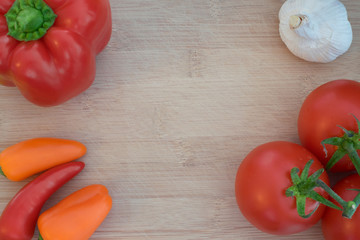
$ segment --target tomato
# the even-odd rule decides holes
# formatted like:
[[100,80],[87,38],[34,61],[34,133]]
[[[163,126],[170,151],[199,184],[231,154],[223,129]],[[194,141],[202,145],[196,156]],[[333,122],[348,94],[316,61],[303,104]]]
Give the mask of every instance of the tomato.
[[[325,206],[310,199],[306,200],[306,213],[310,212],[318,206],[318,208],[313,215],[306,219],[299,216],[297,211],[295,198],[286,196],[285,191],[293,185],[290,175],[291,168],[298,167],[301,171],[307,162],[313,158],[314,162],[311,166],[309,172],[311,174],[324,167],[313,154],[300,145],[293,143],[280,141],[263,144],[259,146],[250,152],[241,163],[238,169],[235,185],[235,192],[238,205],[241,212],[246,219],[261,231],[277,235],[288,235],[303,231],[309,228],[318,222],[321,218],[325,210]],[[325,171],[319,179],[329,185],[329,180]],[[327,198],[328,194],[322,189],[316,188],[316,192]]]
[[[326,240],[356,240],[360,238],[360,211],[358,208],[351,219],[346,218],[342,216],[342,212],[331,208],[326,208],[326,210],[322,220],[322,229],[324,236]],[[345,178],[336,184],[333,189],[336,193],[346,201],[350,201],[354,199],[358,192],[350,189],[360,189],[360,175],[354,174]]]
[[[325,144],[328,154],[326,154],[321,143],[324,140],[333,137],[340,137],[344,135],[344,131],[339,126],[351,131],[358,132],[358,127],[355,117],[360,118],[360,82],[349,80],[335,80],[322,85],[310,93],[305,100],[301,108],[298,119],[298,132],[300,140],[303,146],[316,155],[321,162],[326,165],[332,155],[338,148],[332,145]],[[346,155],[330,169],[335,172],[353,170],[354,166],[348,156]]]

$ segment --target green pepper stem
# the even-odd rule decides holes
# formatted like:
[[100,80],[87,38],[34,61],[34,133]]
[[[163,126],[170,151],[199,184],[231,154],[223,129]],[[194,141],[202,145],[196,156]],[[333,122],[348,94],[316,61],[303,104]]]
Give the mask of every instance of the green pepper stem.
[[8,34],[14,38],[20,41],[31,41],[39,39],[43,37],[51,26],[53,25],[57,16],[49,6],[42,0],[16,0],[12,6],[9,10],[5,15],[8,27]]
[[39,232],[39,236],[38,240],[43,240],[43,238]]

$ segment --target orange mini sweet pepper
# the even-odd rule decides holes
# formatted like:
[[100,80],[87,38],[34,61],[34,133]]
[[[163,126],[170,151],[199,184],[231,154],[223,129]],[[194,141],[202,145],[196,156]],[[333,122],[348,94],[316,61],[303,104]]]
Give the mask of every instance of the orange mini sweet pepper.
[[0,153],[0,173],[13,181],[20,181],[25,179],[28,177],[53,167],[79,158],[86,153],[86,148],[82,143],[72,140],[53,138],[35,138],[20,142],[7,148]]
[[73,193],[62,200],[54,206],[41,214],[38,220],[38,228],[40,233],[39,240],[88,240],[107,216],[112,206],[112,200],[105,186],[98,184],[94,184],[81,189]]

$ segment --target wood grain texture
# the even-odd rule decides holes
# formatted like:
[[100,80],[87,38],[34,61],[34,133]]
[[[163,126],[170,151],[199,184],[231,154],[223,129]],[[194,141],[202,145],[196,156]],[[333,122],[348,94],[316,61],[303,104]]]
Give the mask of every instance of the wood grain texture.
[[[299,142],[296,127],[297,115],[302,102],[308,93],[316,87],[328,81],[340,78],[360,80],[359,56],[360,42],[360,1],[344,0],[354,32],[353,44],[347,53],[332,63],[316,64],[303,61],[292,55],[281,41],[278,31],[278,11],[284,1],[276,0],[111,0],[113,19],[113,34],[109,45],[97,58],[97,76],[95,82],[89,90],[63,105],[51,108],[41,108],[28,103],[15,88],[0,87],[0,104],[1,108],[0,125],[0,149],[25,139],[37,137],[59,137],[80,140],[88,147],[88,154],[81,159],[87,164],[84,171],[55,194],[46,205],[44,210],[77,189],[93,183],[100,183],[107,186],[114,201],[113,210],[91,239],[98,240],[170,240],[222,239],[227,240],[323,239],[319,224],[305,232],[291,236],[279,237],[262,233],[248,223],[238,210],[234,196],[234,180],[238,166],[247,153],[259,144],[275,140]],[[30,179],[19,183],[10,182],[2,178],[0,182],[0,209],[4,208],[13,195]]]

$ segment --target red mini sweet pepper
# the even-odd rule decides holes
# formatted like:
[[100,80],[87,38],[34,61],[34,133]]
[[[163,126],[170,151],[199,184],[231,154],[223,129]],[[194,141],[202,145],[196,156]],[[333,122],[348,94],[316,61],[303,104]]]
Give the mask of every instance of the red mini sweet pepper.
[[80,172],[84,168],[85,164],[82,162],[70,162],[55,167],[43,173],[23,187],[12,199],[5,208],[0,218],[0,240],[31,240],[34,234],[36,223],[42,207],[51,195]]
[[112,28],[111,12],[109,0],[0,0],[0,84],[7,86],[16,86],[27,99],[35,104],[42,106],[51,106],[58,105],[76,96],[90,87],[95,78],[95,56],[102,51],[110,39]]

